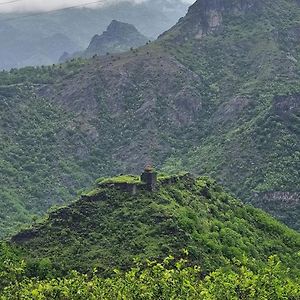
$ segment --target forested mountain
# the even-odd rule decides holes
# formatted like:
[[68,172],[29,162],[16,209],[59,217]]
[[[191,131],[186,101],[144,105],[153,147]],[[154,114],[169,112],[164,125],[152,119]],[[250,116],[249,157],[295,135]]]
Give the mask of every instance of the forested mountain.
[[[75,58],[65,63],[0,72],[0,240],[0,300],[58,299],[63,300],[104,299],[144,299],[225,300],[242,299],[295,300],[300,298],[300,234],[259,209],[243,202],[249,202],[263,209],[298,230],[300,217],[300,79],[299,53],[300,30],[300,2],[296,0],[197,0],[189,9],[187,15],[155,41],[121,54],[95,55],[89,59]],[[53,54],[63,45],[74,46],[71,35],[54,34],[44,40],[47,50]],[[98,38],[102,41],[112,31],[137,33],[131,25],[119,28],[122,23],[113,22],[107,33]],[[151,1],[165,13],[168,3],[173,10],[176,1]],[[0,29],[13,37],[14,27],[5,23]],[[148,164],[141,176],[123,174],[139,172]],[[157,174],[152,165],[158,166],[164,173]],[[134,8],[151,5],[148,0]],[[58,47],[51,47],[56,40],[62,41]],[[87,188],[99,175],[92,189]],[[122,3],[123,7],[133,7],[128,3]]]
[[[107,5],[92,9],[90,6],[51,12],[4,13],[3,9],[6,5],[1,5],[0,12],[0,70],[4,69],[17,68],[25,66],[38,65],[57,63],[61,55],[65,52],[71,53],[86,49],[92,36],[105,30],[107,26],[113,19],[132,24],[141,32],[146,36],[153,39],[176,23],[180,17],[184,15],[189,5],[180,0],[147,0],[137,3],[134,1],[102,1]],[[13,6],[13,3],[7,3],[6,6]],[[81,2],[75,1],[75,6]]]
[[[199,136],[200,142],[186,153],[182,152],[178,163],[194,170],[203,170],[218,178],[239,196],[265,209],[299,230],[300,146],[300,126],[299,69],[299,1],[197,1],[189,10],[188,15],[162,37],[161,41],[178,60],[201,77],[201,91],[204,98],[208,95],[212,110],[208,110],[207,122]],[[172,158],[169,166],[172,170]]]
[[44,219],[36,220],[32,227],[17,234],[7,243],[0,244],[0,296],[2,300],[10,299],[116,299],[120,297],[128,299],[221,299],[296,299],[300,296],[299,263],[300,234],[281,224],[261,210],[243,204],[228,194],[213,180],[207,177],[196,178],[188,173],[170,176],[161,173],[157,178],[155,171],[147,169],[141,176],[125,175],[115,177],[98,179],[94,189],[83,194],[80,199],[68,206],[54,211]]
[[29,219],[32,213],[41,213],[53,204],[71,200],[79,189],[90,184],[95,177],[140,170],[148,161],[168,171],[187,170],[199,174],[213,175],[237,196],[267,210],[290,226],[299,229],[299,165],[300,161],[299,106],[299,43],[300,7],[298,1],[292,0],[254,1],[218,1],[198,0],[189,10],[188,14],[155,42],[128,53],[75,61],[51,67],[29,68],[0,73],[1,90],[1,160],[1,221],[2,235],[14,225]]
[[300,234],[282,225],[263,212],[250,206],[246,206],[229,195],[214,181],[208,178],[194,178],[191,174],[173,175],[160,175],[154,190],[149,191],[147,185],[137,176],[120,176],[109,179],[99,179],[96,188],[83,195],[80,200],[67,207],[54,211],[44,220],[29,229],[22,231],[12,238],[12,245],[20,248],[27,262],[34,263],[42,259],[49,259],[58,272],[75,269],[86,273],[94,267],[105,272],[117,267],[125,270],[132,265],[134,258],[138,258],[143,261],[171,254],[179,257],[182,249],[186,249],[194,262],[200,264],[203,272],[208,272],[226,264],[226,260],[235,258],[242,260],[244,255],[255,260],[257,266],[271,255],[279,255],[281,260],[294,270],[300,269],[297,251],[300,247]]

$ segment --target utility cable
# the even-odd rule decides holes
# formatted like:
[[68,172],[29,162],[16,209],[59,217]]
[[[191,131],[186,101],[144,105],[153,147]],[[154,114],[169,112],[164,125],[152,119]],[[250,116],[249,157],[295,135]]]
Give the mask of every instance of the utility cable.
[[3,5],[10,4],[23,1],[24,0],[11,0],[13,1],[1,2],[0,1],[0,5]]
[[[56,12],[73,9],[76,8],[83,7],[104,2],[104,0],[99,0],[101,1],[97,1],[82,3],[78,5],[71,6],[63,8],[51,10],[49,11],[35,13],[22,15],[20,16],[13,17],[0,20],[3,21],[1,22],[16,20],[20,19],[33,17],[43,15],[50,14]],[[17,1],[23,1],[21,0],[14,0]]]

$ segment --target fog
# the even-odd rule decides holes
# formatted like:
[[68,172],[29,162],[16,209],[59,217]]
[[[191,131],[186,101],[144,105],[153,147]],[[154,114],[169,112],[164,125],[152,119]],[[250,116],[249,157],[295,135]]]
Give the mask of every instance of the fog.
[[[152,1],[150,0],[98,0],[100,1],[94,0],[52,0],[48,1],[42,0],[0,0],[0,13],[23,12],[30,12],[47,11],[60,9],[69,7],[78,6],[93,8],[98,8],[98,7],[111,5],[120,2],[125,2],[139,3],[147,1]],[[179,0],[185,3],[190,3],[194,2],[194,0]],[[165,0],[166,3],[171,2],[177,0]]]
[[[72,53],[82,51],[87,48],[94,34],[100,34],[105,30],[112,20],[116,20],[134,25],[143,35],[152,40],[173,26],[180,18],[184,16],[191,1],[181,0],[104,0],[100,1],[94,0],[0,0],[0,70],[27,66],[46,65],[57,63],[64,52]],[[79,7],[75,9],[63,10],[58,13],[48,13],[48,11],[55,11],[69,7]],[[88,9],[84,10],[80,8],[85,5]],[[90,9],[99,7],[101,9]],[[20,15],[17,13],[25,13]]]

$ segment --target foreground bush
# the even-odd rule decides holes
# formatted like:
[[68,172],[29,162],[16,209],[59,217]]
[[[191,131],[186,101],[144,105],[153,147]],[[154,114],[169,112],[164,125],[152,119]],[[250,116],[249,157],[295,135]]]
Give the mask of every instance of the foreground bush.
[[175,261],[171,256],[162,263],[148,262],[147,266],[138,265],[125,273],[115,270],[115,275],[109,278],[102,278],[94,274],[90,276],[72,272],[68,277],[42,280],[32,278],[14,279],[11,284],[3,289],[0,298],[2,300],[32,300],[57,299],[61,300],[114,299],[132,299],[136,300],[143,299],[203,299],[208,300],[218,299],[222,300],[247,299],[288,299],[295,300],[300,299],[300,287],[298,279],[289,278],[288,270],[283,268],[277,257],[273,256],[269,260],[265,267],[257,272],[253,272],[242,264],[237,261],[233,267],[219,269],[204,277],[198,266],[188,266],[186,260]]

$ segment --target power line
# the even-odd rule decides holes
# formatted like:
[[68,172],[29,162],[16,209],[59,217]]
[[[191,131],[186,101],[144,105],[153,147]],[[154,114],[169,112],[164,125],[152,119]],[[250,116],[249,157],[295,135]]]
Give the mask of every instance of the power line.
[[[63,10],[68,10],[80,7],[83,7],[104,2],[104,0],[98,0],[100,1],[96,1],[90,2],[82,3],[78,5],[71,6],[59,9],[56,9],[48,11],[36,13],[29,14],[23,15],[17,17],[13,17],[5,19],[0,20],[3,21],[10,21],[19,19],[32,17],[49,14],[54,12],[65,11]],[[21,0],[13,0],[16,2],[23,1]]]
[[1,2],[0,1],[0,5],[12,4],[13,3],[22,1],[24,0],[11,0],[13,1]]

